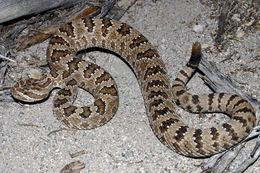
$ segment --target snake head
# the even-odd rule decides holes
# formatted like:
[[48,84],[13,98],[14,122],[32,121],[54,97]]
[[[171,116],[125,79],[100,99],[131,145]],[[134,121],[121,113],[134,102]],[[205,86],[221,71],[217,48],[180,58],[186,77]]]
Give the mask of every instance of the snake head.
[[33,79],[21,80],[14,85],[11,90],[12,96],[16,99],[25,102],[34,102],[42,100],[48,97],[50,92],[51,91],[53,87],[52,86],[53,81],[45,75],[39,79]]

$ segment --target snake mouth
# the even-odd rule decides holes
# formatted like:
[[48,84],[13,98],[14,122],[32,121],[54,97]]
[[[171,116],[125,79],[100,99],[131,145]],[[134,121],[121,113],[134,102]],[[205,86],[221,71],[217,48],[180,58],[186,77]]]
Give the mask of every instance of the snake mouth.
[[48,97],[48,94],[37,94],[35,91],[35,93],[30,91],[19,88],[16,88],[14,86],[11,90],[12,95],[14,99],[25,103],[29,103],[38,102]]

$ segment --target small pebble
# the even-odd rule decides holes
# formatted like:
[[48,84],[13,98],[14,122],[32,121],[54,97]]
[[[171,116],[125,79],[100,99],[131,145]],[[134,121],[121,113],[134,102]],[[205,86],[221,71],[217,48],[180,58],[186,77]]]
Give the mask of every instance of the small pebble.
[[196,33],[203,32],[204,28],[204,26],[199,24],[195,25],[194,24],[193,31],[195,31]]
[[245,34],[245,32],[240,30],[241,31],[237,31],[236,33],[236,37],[239,38],[243,37]]
[[231,19],[235,21],[240,22],[241,21],[240,18],[240,14],[234,14]]
[[202,44],[201,47],[203,49],[204,49],[211,47],[207,44]]

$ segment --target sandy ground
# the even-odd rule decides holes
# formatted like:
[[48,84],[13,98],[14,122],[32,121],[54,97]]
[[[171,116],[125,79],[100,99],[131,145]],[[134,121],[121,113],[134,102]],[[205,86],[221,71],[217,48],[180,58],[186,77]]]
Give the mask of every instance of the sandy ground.
[[[142,95],[135,76],[127,65],[117,57],[103,53],[95,53],[90,56],[100,65],[110,72],[118,84],[120,96],[120,107],[114,118],[107,124],[97,129],[86,131],[63,130],[47,135],[52,131],[66,127],[54,117],[52,110],[52,100],[56,91],[53,92],[48,100],[38,104],[0,103],[0,170],[4,173],[33,173],[38,172],[47,173],[58,173],[64,165],[76,160],[86,163],[86,168],[81,172],[105,172],[129,172],[134,173],[145,172],[149,173],[168,172],[190,172],[197,173],[201,172],[201,166],[209,159],[194,159],[185,157],[171,151],[157,140],[150,127],[146,115]],[[207,51],[203,53],[207,59],[217,62],[221,71],[232,76],[240,85],[243,90],[259,99],[260,61],[253,59],[258,56],[259,33],[247,34],[242,38],[232,42],[225,52],[221,53],[214,51],[214,43],[211,35],[217,27],[217,21],[209,18],[210,12],[209,8],[201,5],[199,1],[178,1],[166,0],[154,2],[149,0],[138,2],[130,8],[121,20],[135,27],[149,39],[157,47],[167,67],[172,81],[177,73],[189,58],[191,45],[195,40],[207,45]],[[18,56],[22,57],[34,55],[45,58],[46,42],[32,47]],[[217,118],[201,118],[193,115],[194,121],[187,116],[183,118],[189,125],[198,121],[198,125],[219,124]],[[199,78],[195,77],[188,85],[191,91],[198,93],[205,92],[211,92],[203,84]],[[91,95],[81,91],[76,102],[79,106],[92,101]],[[237,167],[241,160],[247,157],[254,144],[253,141],[251,148],[247,146],[243,153],[231,168]],[[245,172],[249,173],[256,173],[260,171],[259,160]],[[193,32],[193,26],[197,23],[205,27],[202,32]],[[83,150],[87,153],[72,159],[69,154]],[[232,54],[231,59],[223,60]],[[219,119],[225,119],[221,115]]]

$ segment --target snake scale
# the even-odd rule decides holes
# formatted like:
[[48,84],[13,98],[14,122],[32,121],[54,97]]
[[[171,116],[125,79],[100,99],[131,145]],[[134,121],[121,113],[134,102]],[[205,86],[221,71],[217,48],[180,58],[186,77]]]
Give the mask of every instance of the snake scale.
[[[201,49],[200,45],[197,41],[193,46],[190,60],[187,64],[179,73],[171,86],[165,65],[159,55],[157,50],[145,37],[132,27],[126,24],[112,19],[95,17],[91,18],[85,17],[62,25],[51,39],[47,51],[47,58],[50,69],[50,73],[44,75],[39,79],[25,79],[18,82],[12,87],[12,94],[14,98],[26,102],[36,102],[48,97],[51,91],[55,88],[60,88],[54,98],[54,113],[60,121],[69,127],[77,129],[91,129],[102,125],[106,123],[113,117],[117,110],[119,101],[117,86],[110,74],[97,65],[82,59],[76,56],[78,51],[90,48],[100,48],[112,51],[122,57],[131,66],[137,77],[142,93],[150,125],[154,133],[160,141],[174,151],[180,154],[191,157],[202,157],[209,156],[228,149],[236,144],[247,136],[251,131],[256,121],[253,107],[244,99],[236,95],[224,93],[215,93],[204,95],[193,95],[187,92],[185,86],[195,71],[200,61],[201,55]],[[190,127],[182,122],[180,116],[175,112],[176,104],[194,113],[209,112],[223,112],[229,115],[230,119],[226,122],[216,127],[211,127],[202,129]],[[85,89],[93,95],[95,99],[92,105],[87,106],[77,107],[72,104],[76,98],[78,87]]]

